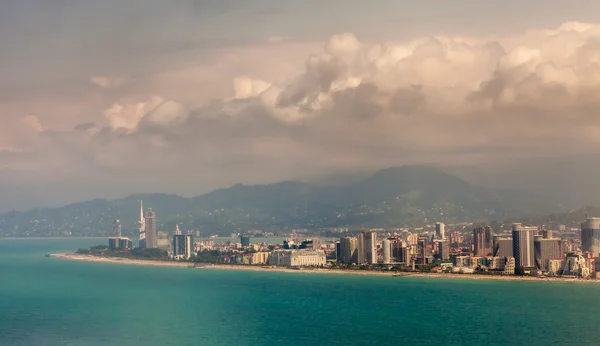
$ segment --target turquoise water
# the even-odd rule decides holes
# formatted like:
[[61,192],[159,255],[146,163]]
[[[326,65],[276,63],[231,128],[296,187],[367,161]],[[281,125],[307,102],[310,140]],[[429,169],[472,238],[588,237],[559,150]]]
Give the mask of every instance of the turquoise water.
[[225,271],[201,269],[149,267],[69,261],[43,257],[48,252],[63,252],[99,243],[97,239],[50,239],[46,240],[0,240],[0,345],[372,345],[478,345],[509,344],[514,345],[599,344],[600,284],[507,282],[288,273]]

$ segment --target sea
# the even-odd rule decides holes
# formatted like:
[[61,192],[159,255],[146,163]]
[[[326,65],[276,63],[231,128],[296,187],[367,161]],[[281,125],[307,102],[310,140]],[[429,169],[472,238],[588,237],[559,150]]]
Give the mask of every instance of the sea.
[[101,243],[104,239],[0,239],[0,345],[331,345],[600,345],[600,284],[390,277],[352,275],[240,271],[146,266],[72,261],[45,257],[48,253],[67,252]]

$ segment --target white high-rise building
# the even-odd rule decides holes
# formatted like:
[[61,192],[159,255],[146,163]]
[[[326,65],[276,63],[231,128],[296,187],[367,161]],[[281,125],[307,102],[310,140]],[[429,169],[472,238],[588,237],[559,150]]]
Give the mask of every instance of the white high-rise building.
[[390,264],[391,262],[391,241],[388,239],[383,239],[382,244],[382,250],[383,264]]
[[377,264],[377,247],[376,249],[377,240],[376,231],[361,231],[358,236],[358,264]]
[[445,239],[445,224],[441,222],[437,222],[436,225],[436,237],[439,239]]
[[143,208],[143,203],[144,202],[140,201],[140,218],[138,222],[139,236],[139,247],[142,248],[146,248],[145,229],[146,229],[144,213]]

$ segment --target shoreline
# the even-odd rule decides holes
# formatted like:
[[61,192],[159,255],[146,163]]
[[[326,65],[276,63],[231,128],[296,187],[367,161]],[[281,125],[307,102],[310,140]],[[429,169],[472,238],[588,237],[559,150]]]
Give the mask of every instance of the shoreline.
[[89,262],[108,263],[151,266],[162,267],[173,267],[197,269],[206,269],[236,271],[275,272],[319,274],[354,275],[367,276],[378,276],[403,278],[407,277],[418,278],[451,279],[502,281],[551,282],[597,283],[600,283],[600,280],[572,278],[561,278],[557,277],[553,278],[526,277],[497,275],[463,274],[404,272],[388,272],[364,270],[350,270],[328,269],[304,268],[300,270],[285,268],[267,268],[259,266],[214,264],[201,264],[196,266],[192,263],[186,262],[173,262],[150,260],[120,258],[102,257],[90,255],[84,255],[72,253],[64,253],[62,254],[51,254],[47,256],[54,258]]
[[191,263],[183,262],[171,262],[151,260],[133,259],[124,258],[108,257],[103,257],[90,255],[86,255],[73,253],[63,253],[61,254],[49,254],[48,257],[71,260],[90,262],[109,263],[123,264],[138,265],[153,266],[164,267],[183,267],[188,268]]

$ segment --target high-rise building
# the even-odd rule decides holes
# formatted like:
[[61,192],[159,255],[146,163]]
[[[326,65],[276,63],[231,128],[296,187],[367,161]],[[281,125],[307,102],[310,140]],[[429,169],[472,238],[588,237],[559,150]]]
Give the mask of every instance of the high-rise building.
[[370,231],[365,233],[365,251],[366,259],[367,263],[372,264],[376,264],[377,262],[377,235],[375,231]]
[[439,239],[445,239],[445,224],[441,222],[437,222],[436,225],[436,237]]
[[553,237],[553,235],[552,230],[549,230],[545,229],[541,231],[543,232],[542,233],[543,239],[552,239]]
[[360,231],[357,237],[357,256],[358,264],[364,264],[367,262],[366,259],[366,239],[365,231]]
[[493,257],[513,257],[513,243],[512,238],[508,238],[500,236],[493,236]]
[[120,238],[121,236],[122,238],[122,226],[120,220],[115,220],[114,222],[113,229],[114,233],[114,237]]
[[142,248],[146,248],[146,241],[145,237],[146,233],[146,226],[144,213],[143,208],[143,203],[144,202],[140,201],[140,218],[138,222],[139,238],[139,247]]
[[450,260],[450,245],[448,240],[444,239],[445,240],[440,240],[438,243],[438,255],[441,261]]
[[382,242],[382,250],[383,264],[390,264],[391,262],[391,250],[392,252],[391,245],[391,241],[388,239],[383,239]]
[[600,257],[600,218],[596,217],[588,218],[581,225],[581,234],[582,252],[592,252],[594,257]]
[[404,263],[408,264],[410,261],[410,247],[404,242],[402,242],[398,248],[398,258],[400,263]]
[[241,235],[240,238],[240,240],[242,247],[249,247],[250,245],[250,236],[248,235]]
[[173,237],[173,255],[175,259],[187,260],[191,257],[193,249],[193,240],[192,235],[186,234],[185,235],[181,234],[174,234]]
[[355,237],[341,237],[340,240],[340,260],[339,258],[340,263],[347,264],[358,263],[358,239]]
[[474,229],[473,232],[474,256],[485,256],[492,255],[493,251],[492,244],[492,232],[491,227],[488,226],[484,227],[479,227]]
[[515,259],[515,268],[532,269],[535,267],[534,244],[534,235],[537,228],[529,227],[524,227],[519,223],[512,224],[513,251],[513,255]]
[[535,265],[538,270],[544,271],[548,271],[547,264],[548,260],[551,259],[561,258],[563,256],[561,244],[560,239],[544,239],[542,235],[535,235],[534,238],[535,262]]
[[168,232],[157,231],[157,247],[161,249],[169,249],[170,247],[169,236]]
[[358,236],[358,264],[373,264],[377,263],[377,254],[376,243],[377,241],[376,236],[376,232],[372,231],[361,231]]
[[152,208],[149,208],[146,213],[145,219],[146,227],[146,248],[158,248],[157,235],[156,215]]

